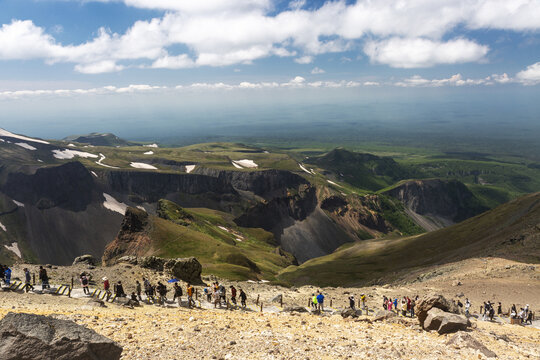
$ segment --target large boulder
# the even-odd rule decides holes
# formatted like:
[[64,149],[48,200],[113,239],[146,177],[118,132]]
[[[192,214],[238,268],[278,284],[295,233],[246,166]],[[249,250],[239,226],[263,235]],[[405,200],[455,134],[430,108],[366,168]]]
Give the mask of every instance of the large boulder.
[[362,315],[362,311],[349,308],[341,311],[341,315],[343,318],[347,318],[349,317],[353,318],[357,318]]
[[376,321],[389,320],[389,319],[397,317],[397,314],[391,311],[384,310],[380,310],[375,313],[373,321]]
[[200,285],[204,284],[201,278],[202,266],[198,260],[193,257],[188,258],[183,258],[171,259],[164,262],[162,270],[176,278],[195,285]]
[[0,356],[2,360],[98,360],[119,360],[122,352],[122,347],[113,341],[85,327],[78,325],[72,321],[55,319],[50,317],[38,315],[21,313],[8,313],[0,322]]
[[440,334],[444,334],[449,333],[456,332],[460,330],[466,330],[471,325],[468,319],[464,316],[443,311],[437,308],[433,308],[428,311],[428,315],[425,320],[423,324],[424,330],[436,330]]
[[450,301],[449,301],[441,295],[426,295],[416,303],[415,310],[419,322],[422,327],[428,315],[428,311],[433,308],[437,308],[444,311],[454,313],[458,313],[458,308]]
[[164,267],[165,259],[159,257],[153,256],[149,256],[147,257],[143,257],[138,259],[139,266],[159,271],[163,271]]
[[119,258],[118,257],[117,263],[125,263],[133,265],[137,265],[138,263],[138,259],[136,256],[132,256],[128,255],[127,256],[123,256]]
[[79,256],[74,259],[73,264],[73,265],[82,264],[90,265],[95,266],[97,262],[95,258],[91,255],[87,254],[85,255]]

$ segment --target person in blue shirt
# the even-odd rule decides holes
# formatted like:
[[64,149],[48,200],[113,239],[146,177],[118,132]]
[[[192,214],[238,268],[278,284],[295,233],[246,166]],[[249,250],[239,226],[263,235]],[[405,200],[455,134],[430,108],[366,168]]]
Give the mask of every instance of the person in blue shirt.
[[12,272],[10,268],[6,266],[4,273],[5,277],[5,282],[8,287],[10,284],[11,274]]
[[317,297],[317,301],[318,309],[320,311],[324,311],[324,296],[319,289]]

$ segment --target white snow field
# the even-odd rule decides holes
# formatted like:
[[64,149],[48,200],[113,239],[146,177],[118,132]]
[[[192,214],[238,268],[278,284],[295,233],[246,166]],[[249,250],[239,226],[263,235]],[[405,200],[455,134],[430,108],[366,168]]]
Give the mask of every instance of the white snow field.
[[157,169],[155,166],[148,164],[137,162],[132,162],[131,161],[130,166],[134,168],[144,169],[148,169],[157,170]]
[[241,160],[233,160],[232,163],[235,167],[240,168],[256,168],[259,166],[252,160],[247,159],[243,159]]
[[22,254],[18,246],[18,243],[16,242],[14,242],[10,245],[12,246],[4,245],[6,249],[10,250],[11,251],[16,254],[19,258],[22,258]]
[[152,151],[148,151],[143,153],[145,154],[143,155],[152,155],[155,153]]
[[186,170],[186,173],[190,173],[195,169],[196,165],[187,165],[185,166]]
[[60,150],[56,149],[58,150],[52,150],[53,154],[54,157],[58,159],[71,159],[77,156],[84,158],[98,158],[98,156],[97,155],[86,152],[68,149]]
[[34,151],[38,149],[26,143],[21,142],[19,143],[15,143],[15,145],[17,145],[26,149]]
[[0,136],[2,136],[14,138],[26,141],[34,142],[36,143],[49,144],[49,142],[43,140],[35,139],[28,137],[20,135],[14,134],[4,129],[0,128]]
[[104,193],[103,194],[104,198],[105,196],[105,201],[103,202],[103,206],[108,209],[119,213],[125,216],[125,212],[128,206],[128,205],[125,204],[116,200],[115,198],[108,194]]

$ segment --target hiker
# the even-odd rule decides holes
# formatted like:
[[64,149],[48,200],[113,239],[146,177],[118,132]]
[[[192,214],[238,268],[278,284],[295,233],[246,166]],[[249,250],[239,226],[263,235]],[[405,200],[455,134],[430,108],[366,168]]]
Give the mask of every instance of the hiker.
[[195,301],[193,299],[194,290],[193,286],[189,283],[187,285],[188,307],[195,307],[196,305]]
[[465,313],[466,317],[469,317],[470,316],[470,312],[471,304],[468,298],[466,298],[465,305]]
[[237,292],[236,288],[232,285],[230,286],[231,292],[231,300],[234,305],[238,304],[237,303],[236,297],[237,293]]
[[365,310],[366,306],[365,304],[366,302],[366,297],[364,293],[363,294],[362,292],[361,297],[362,310]]
[[217,286],[214,286],[213,298],[214,302],[214,308],[217,308],[218,303],[219,305],[220,309],[222,306],[220,300],[220,295],[219,290]]
[[4,270],[5,284],[8,286],[10,286],[12,271],[7,265]]
[[311,305],[314,311],[315,310],[317,309],[317,297],[313,292],[311,301]]
[[353,295],[352,295],[350,296],[349,297],[349,305],[352,310],[355,310],[355,299]]
[[132,292],[130,298],[130,299],[134,304],[139,305],[139,301],[136,294],[134,293],[136,292]]
[[26,268],[24,268],[25,278],[25,283],[24,288],[27,293],[31,290],[34,290],[34,288],[31,284],[31,275],[28,269]]
[[530,311],[529,303],[528,305],[527,303],[525,309],[524,307],[525,315],[527,317]]
[[83,272],[80,276],[80,280],[83,290],[84,294],[89,295],[88,283],[88,279],[85,273]]
[[389,298],[387,304],[387,309],[388,311],[392,311],[393,302],[392,302],[391,298]]
[[114,285],[114,290],[116,297],[126,297],[126,295],[124,291],[123,286],[121,282],[122,281],[118,281],[118,283]]
[[502,303],[500,302],[498,302],[497,315],[500,316],[502,315]]
[[110,283],[107,277],[104,277],[102,278],[104,291],[106,292],[106,301],[108,301],[110,297],[111,294],[110,289]]
[[245,292],[244,292],[242,288],[239,288],[240,293],[239,295],[241,302],[242,309],[244,309],[246,308],[246,304],[247,296]]
[[39,279],[41,282],[42,286],[42,290],[46,289],[44,288],[49,288],[50,290],[49,279],[46,269],[43,268],[43,266],[40,266],[39,273]]
[[407,313],[407,301],[405,297],[403,297],[401,301],[401,315],[405,317]]
[[411,318],[415,316],[415,309],[416,301],[414,299],[410,299],[410,314]]
[[211,292],[209,287],[207,287],[209,286],[205,287],[203,291],[206,296],[207,302],[211,303],[212,301],[212,292]]
[[159,296],[159,302],[162,303],[166,301],[167,300],[166,297],[167,289],[165,285],[158,281],[158,283],[156,289],[157,293]]
[[7,266],[6,266],[4,271],[5,283],[8,287],[10,285],[12,270]]
[[142,301],[141,293],[142,291],[141,287],[141,283],[137,280],[136,281],[136,292],[138,300],[138,301]]
[[174,293],[173,298],[173,303],[178,297],[178,301],[179,307],[181,304],[181,297],[183,294],[182,288],[179,286],[177,282],[175,282],[173,286]]
[[528,312],[524,325],[528,324],[532,325],[533,316],[533,312],[529,311]]
[[149,298],[153,296],[153,289],[151,285],[151,284],[148,279],[144,278],[143,277],[143,281],[145,290],[145,295]]
[[397,313],[398,311],[398,301],[397,296],[396,298],[394,298],[393,303],[393,307]]
[[517,311],[516,306],[514,303],[511,308],[511,313],[517,314]]
[[387,306],[388,298],[385,296],[383,296],[383,308],[384,310],[388,310]]
[[226,306],[226,287],[221,284],[218,286],[220,298],[220,302],[222,302],[224,306],[225,304]]
[[324,311],[324,303],[323,305],[324,300],[324,296],[321,292],[319,289],[318,294],[316,298],[319,312],[320,311]]

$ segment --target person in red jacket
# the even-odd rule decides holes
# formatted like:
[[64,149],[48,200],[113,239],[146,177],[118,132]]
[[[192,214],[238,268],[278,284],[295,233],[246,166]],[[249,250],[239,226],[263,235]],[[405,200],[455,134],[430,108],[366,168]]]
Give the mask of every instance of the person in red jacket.
[[103,277],[103,285],[104,289],[107,294],[107,302],[109,299],[111,294],[110,289],[110,285],[109,281],[107,277]]

